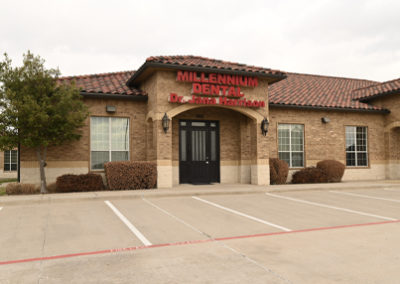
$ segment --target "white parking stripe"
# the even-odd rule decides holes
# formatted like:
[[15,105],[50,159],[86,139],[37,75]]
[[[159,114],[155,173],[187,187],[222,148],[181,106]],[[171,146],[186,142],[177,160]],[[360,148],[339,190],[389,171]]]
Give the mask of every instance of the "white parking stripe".
[[235,210],[225,207],[220,205],[203,199],[195,196],[192,196],[193,199],[197,200],[216,207],[227,211],[250,219],[264,224],[267,225],[277,228],[284,231],[292,231],[292,230],[285,227],[274,224],[258,218],[251,216]]
[[366,198],[370,199],[374,199],[379,200],[388,201],[400,203],[400,200],[395,199],[385,198],[378,197],[367,195],[362,194],[358,194],[346,192],[334,191],[330,191],[330,192],[338,194],[353,196]]
[[316,206],[328,208],[341,211],[372,217],[387,220],[393,221],[397,221],[399,219],[372,214],[354,210],[329,205],[325,204],[308,201],[300,199],[283,196],[269,193],[265,193],[266,195],[274,197],[288,200],[302,203]]
[[152,245],[152,244],[129,220],[109,201],[107,200],[105,201],[104,201],[111,209],[120,219],[132,232],[144,245],[148,246]]

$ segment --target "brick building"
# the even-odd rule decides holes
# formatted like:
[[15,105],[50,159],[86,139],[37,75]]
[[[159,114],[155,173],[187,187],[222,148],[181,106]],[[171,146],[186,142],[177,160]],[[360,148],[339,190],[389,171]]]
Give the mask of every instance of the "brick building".
[[0,179],[17,178],[18,160],[18,153],[16,149],[12,150],[1,152],[0,150]]
[[[336,159],[347,165],[344,180],[400,178],[400,79],[382,83],[374,81],[282,72],[264,68],[194,56],[167,56],[163,57],[151,57],[136,71],[131,71],[60,78],[61,83],[75,81],[90,112],[81,140],[48,150],[46,173],[49,182],[54,181],[57,176],[68,173],[103,172],[103,163],[112,160],[153,161],[157,163],[158,177],[158,187],[169,187],[182,183],[245,183],[261,185],[269,185],[269,158],[278,157],[288,162],[292,172],[325,159]],[[21,182],[38,182],[40,177],[34,153],[28,149],[21,149]]]

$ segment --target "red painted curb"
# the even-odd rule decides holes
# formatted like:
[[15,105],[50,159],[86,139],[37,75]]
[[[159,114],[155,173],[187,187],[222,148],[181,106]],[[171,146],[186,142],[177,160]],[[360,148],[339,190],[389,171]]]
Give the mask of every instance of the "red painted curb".
[[33,258],[15,260],[7,261],[0,262],[0,265],[14,264],[19,263],[32,262],[50,260],[68,258],[81,256],[85,256],[103,254],[107,254],[131,251],[153,248],[188,245],[218,241],[224,241],[228,240],[241,239],[270,236],[309,232],[316,231],[330,230],[347,228],[368,226],[377,225],[389,224],[394,223],[400,223],[400,220],[395,220],[393,221],[387,221],[368,223],[345,225],[326,227],[313,228],[291,231],[287,231],[267,233],[247,235],[228,237],[209,239],[186,241],[174,243],[169,243],[159,244],[147,246],[139,246],[124,248],[102,250],[98,251],[67,254],[53,256]]

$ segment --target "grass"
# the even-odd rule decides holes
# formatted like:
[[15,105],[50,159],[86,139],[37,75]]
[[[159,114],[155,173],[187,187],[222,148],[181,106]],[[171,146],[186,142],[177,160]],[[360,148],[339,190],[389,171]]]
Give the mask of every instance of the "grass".
[[2,178],[4,179],[0,179],[0,184],[11,182],[17,182],[17,179],[15,178]]
[[6,188],[4,187],[0,187],[0,196],[6,195]]

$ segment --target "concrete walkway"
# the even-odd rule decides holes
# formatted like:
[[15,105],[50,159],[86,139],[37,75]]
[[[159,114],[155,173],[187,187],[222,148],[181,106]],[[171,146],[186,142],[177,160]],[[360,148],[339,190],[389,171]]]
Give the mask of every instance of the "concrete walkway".
[[381,180],[377,181],[368,181],[346,182],[335,183],[313,184],[288,184],[282,185],[260,186],[245,184],[223,184],[201,185],[181,185],[168,189],[135,190],[117,191],[105,191],[49,194],[41,195],[0,196],[0,204],[17,205],[35,203],[62,202],[71,201],[106,200],[111,198],[116,199],[140,198],[189,196],[198,195],[245,194],[272,192],[304,191],[309,190],[346,190],[371,189],[400,188],[400,180]]

